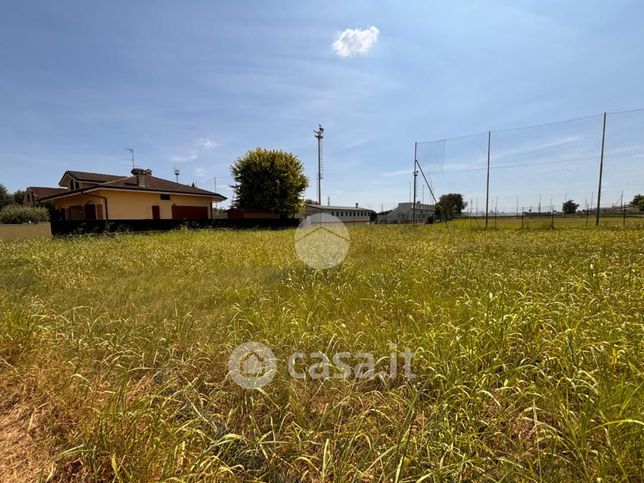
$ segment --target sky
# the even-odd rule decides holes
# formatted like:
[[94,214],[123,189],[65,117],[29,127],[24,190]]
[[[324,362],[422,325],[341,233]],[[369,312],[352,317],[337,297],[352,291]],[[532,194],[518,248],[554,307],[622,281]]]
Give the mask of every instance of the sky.
[[[418,154],[435,192],[461,191],[473,205],[482,203],[480,164],[486,155],[487,131],[492,129],[492,192],[505,208],[534,203],[537,197],[560,200],[572,192],[580,204],[595,190],[602,113],[644,108],[644,4],[640,1],[476,1],[240,1],[10,1],[2,0],[0,22],[0,182],[12,191],[30,186],[55,186],[66,169],[128,175],[131,165],[126,147],[134,148],[136,166],[150,168],[156,176],[173,179],[173,168],[181,169],[180,181],[215,190],[231,198],[230,164],[256,146],[294,152],[302,162],[311,184],[305,196],[316,199],[317,149],[313,131],[321,122],[325,129],[322,202],[387,209],[409,199],[415,142],[452,138],[445,143],[421,143]],[[615,164],[607,167],[607,200],[644,191],[644,112],[609,115],[607,147]],[[527,130],[513,128],[589,116],[586,120]],[[419,198],[429,201],[429,191],[419,185]]]

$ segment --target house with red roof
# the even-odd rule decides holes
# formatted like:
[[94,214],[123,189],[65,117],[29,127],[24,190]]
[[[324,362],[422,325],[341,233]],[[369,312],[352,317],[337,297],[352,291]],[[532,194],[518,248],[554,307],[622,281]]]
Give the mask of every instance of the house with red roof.
[[151,170],[134,168],[129,176],[125,176],[75,171],[66,171],[59,182],[59,188],[28,187],[25,193],[23,203],[29,206],[37,204],[50,204],[53,208],[54,217],[61,220],[151,220],[173,219],[178,220],[205,220],[213,218],[213,203],[224,201],[225,197],[217,193],[152,176]]

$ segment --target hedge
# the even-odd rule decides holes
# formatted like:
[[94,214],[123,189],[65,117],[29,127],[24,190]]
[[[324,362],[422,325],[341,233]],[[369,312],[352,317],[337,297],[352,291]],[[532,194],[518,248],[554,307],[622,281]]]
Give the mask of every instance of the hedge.
[[49,221],[49,212],[47,208],[43,207],[30,207],[12,204],[4,207],[0,211],[0,223],[11,224],[32,223],[45,222]]

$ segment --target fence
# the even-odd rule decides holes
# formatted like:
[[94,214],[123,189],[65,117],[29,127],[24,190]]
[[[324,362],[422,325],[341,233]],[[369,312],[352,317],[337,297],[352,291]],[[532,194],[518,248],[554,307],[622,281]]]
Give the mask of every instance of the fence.
[[415,201],[427,202],[447,193],[461,193],[467,205],[461,219],[487,227],[507,224],[527,226],[538,225],[644,225],[644,213],[631,202],[637,194],[644,193],[644,109],[631,111],[607,113],[577,119],[521,128],[494,131],[415,144],[414,183]]
[[84,234],[94,234],[128,232],[165,231],[182,228],[206,229],[204,228],[223,229],[280,229],[297,227],[300,220],[294,219],[228,219],[194,220],[163,219],[163,220],[74,220],[51,220],[51,234],[57,236]]

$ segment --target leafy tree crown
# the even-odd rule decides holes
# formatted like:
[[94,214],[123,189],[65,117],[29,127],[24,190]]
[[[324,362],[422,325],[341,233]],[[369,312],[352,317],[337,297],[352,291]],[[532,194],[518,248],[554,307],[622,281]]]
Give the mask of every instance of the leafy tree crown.
[[235,195],[232,206],[243,209],[256,209],[276,213],[283,217],[291,216],[300,210],[302,203],[302,194],[308,186],[308,178],[304,175],[302,164],[294,154],[278,150],[270,150],[258,148],[239,157],[231,167],[231,172],[236,183],[234,187]]

